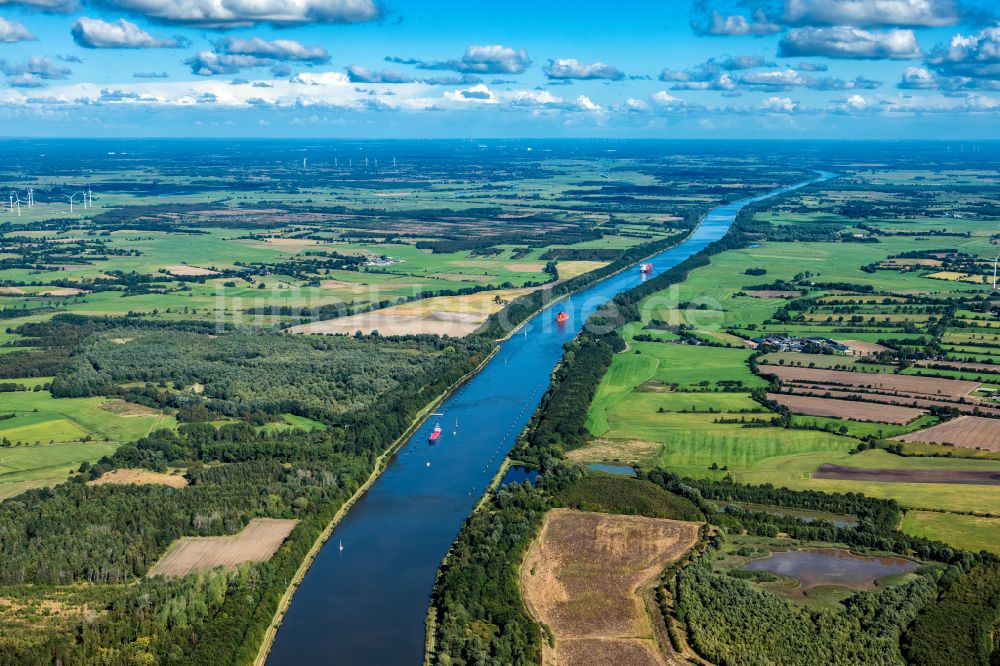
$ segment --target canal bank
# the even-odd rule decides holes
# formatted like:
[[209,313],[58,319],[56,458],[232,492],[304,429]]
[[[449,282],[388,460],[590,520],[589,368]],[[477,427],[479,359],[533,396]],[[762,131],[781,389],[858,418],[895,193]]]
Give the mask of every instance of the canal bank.
[[[587,318],[615,295],[640,284],[647,277],[630,270],[615,274],[560,301],[558,307],[570,316],[564,324],[556,324],[552,302],[500,346],[493,359],[440,406],[441,417],[426,419],[371,487],[345,516],[333,532],[345,549],[321,548],[303,579],[278,631],[269,662],[276,664],[311,662],[358,664],[420,663],[423,657],[427,603],[439,564],[466,517],[480,499],[547,388],[551,371],[562,357],[563,345],[577,335]],[[811,181],[715,208],[685,241],[652,257],[656,275],[670,269],[724,236],[743,206],[802,186]],[[434,425],[442,425],[442,438],[433,446],[426,440]]]

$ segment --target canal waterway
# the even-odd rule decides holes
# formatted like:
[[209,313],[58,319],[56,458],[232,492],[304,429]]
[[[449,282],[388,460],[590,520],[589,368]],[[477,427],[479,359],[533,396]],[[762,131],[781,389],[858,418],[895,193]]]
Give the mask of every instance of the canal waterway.
[[[616,274],[544,309],[502,344],[497,354],[475,375],[444,402],[437,413],[423,422],[377,480],[340,521],[301,582],[278,631],[267,661],[270,665],[329,664],[392,666],[422,663],[425,643],[425,618],[437,568],[465,520],[497,472],[505,456],[543,396],[565,344],[578,334],[586,319],[608,300],[649,278],[632,269]],[[833,176],[823,172],[817,179],[714,208],[684,242],[651,258],[655,275],[675,266],[724,236],[743,206]],[[436,424],[441,424],[442,434],[433,446],[427,439]],[[554,315],[563,310],[570,318],[558,325]]]

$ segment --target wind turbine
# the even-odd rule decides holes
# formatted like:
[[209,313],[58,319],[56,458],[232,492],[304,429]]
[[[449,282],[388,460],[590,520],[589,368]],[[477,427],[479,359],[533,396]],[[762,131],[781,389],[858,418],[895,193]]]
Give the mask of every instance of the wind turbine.
[[75,196],[79,193],[74,193],[72,194],[67,197],[69,201],[70,207],[70,213],[72,214],[74,211],[73,204]]
[[87,193],[89,201],[87,208],[92,208],[93,203],[92,198],[92,191],[89,185],[88,184],[88,189]]
[[997,284],[998,262],[1000,262],[1000,255],[994,258],[994,264],[993,285],[993,289],[996,290],[997,288]]
[[34,203],[33,194],[33,189],[29,187],[28,192],[28,208],[33,208]]
[[19,197],[16,192],[14,196],[17,212],[19,218],[21,214],[20,201]]

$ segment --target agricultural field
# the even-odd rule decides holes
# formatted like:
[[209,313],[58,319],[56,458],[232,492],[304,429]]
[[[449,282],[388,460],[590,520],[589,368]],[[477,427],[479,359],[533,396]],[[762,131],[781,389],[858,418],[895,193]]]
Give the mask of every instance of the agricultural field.
[[636,516],[614,515],[555,509],[546,515],[541,531],[525,557],[520,574],[521,586],[528,609],[555,639],[543,647],[543,663],[569,666],[596,663],[662,664],[662,660],[646,604],[650,588],[664,567],[681,556],[694,545],[699,530],[696,523]]
[[[746,187],[768,188],[775,181],[749,167],[735,167],[704,182],[670,177],[655,152],[613,158],[599,155],[545,161],[502,151],[456,151],[445,163],[428,162],[417,145],[408,160],[405,146],[370,146],[372,152],[391,151],[392,168],[350,160],[352,151],[337,145],[302,166],[298,152],[280,152],[252,164],[254,176],[248,179],[246,155],[212,154],[213,172],[207,173],[161,145],[139,143],[128,160],[95,161],[84,176],[69,175],[54,163],[51,174],[39,173],[34,156],[11,156],[4,179],[13,192],[33,188],[35,207],[0,211],[0,311],[10,327],[68,312],[97,316],[126,315],[163,320],[200,320],[226,325],[287,328],[324,321],[321,332],[341,332],[331,321],[415,300],[424,309],[454,312],[431,296],[471,297],[555,283],[601,268],[634,246],[682,238],[706,209]],[[67,196],[87,191],[89,204],[70,211]],[[438,324],[429,319],[430,332],[445,332],[455,323],[446,317]],[[469,333],[462,320],[452,333]],[[348,333],[367,328],[355,321]],[[677,168],[687,174],[693,162]]]
[[252,520],[243,530],[233,536],[213,537],[189,537],[178,540],[148,572],[147,576],[182,577],[198,571],[213,569],[217,567],[233,568],[248,562],[267,562],[288,537],[298,521],[256,518]]
[[896,437],[898,441],[940,444],[949,444],[957,447],[983,449],[991,451],[1000,451],[1000,424],[994,419],[971,416],[960,416],[945,423]]
[[[835,492],[862,492],[918,509],[1000,515],[993,453],[1000,444],[1000,338],[997,303],[984,279],[992,270],[996,221],[986,212],[950,219],[951,206],[973,211],[987,200],[973,196],[959,200],[945,189],[867,192],[870,175],[849,174],[764,204],[742,228],[754,242],[716,254],[683,281],[640,301],[641,319],[620,329],[629,349],[617,355],[598,386],[586,420],[590,441],[566,454],[572,462],[634,464],[646,469],[662,467],[684,476]],[[944,513],[920,535],[928,536],[953,513]],[[941,279],[948,270],[961,279]]]

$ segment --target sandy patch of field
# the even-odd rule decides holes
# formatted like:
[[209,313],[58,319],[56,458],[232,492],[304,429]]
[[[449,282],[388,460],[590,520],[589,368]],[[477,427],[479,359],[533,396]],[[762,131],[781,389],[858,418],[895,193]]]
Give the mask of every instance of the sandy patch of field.
[[376,331],[385,336],[398,335],[434,334],[458,337],[470,334],[484,321],[472,314],[454,313],[436,313],[426,317],[415,315],[390,313],[386,310],[295,326],[287,330],[292,333],[319,334],[352,334],[359,330],[366,335]]
[[965,484],[980,485],[1000,485],[1000,472],[983,470],[941,470],[919,469],[869,469],[823,464],[812,474],[813,478],[876,482]]
[[992,281],[992,276],[980,275],[972,275],[963,273],[948,271],[943,271],[935,273],[929,274],[926,277],[933,279],[939,279],[949,281],[956,281],[967,282],[977,284],[985,284]]
[[26,292],[19,288],[15,287],[0,287],[0,295],[24,296]]
[[435,334],[441,335],[462,336],[470,334],[484,322],[489,315],[502,309],[503,304],[495,301],[498,296],[503,302],[531,292],[531,288],[480,292],[464,296],[445,296],[423,299],[373,312],[295,326],[288,329],[291,333],[324,334],[352,334],[359,330],[366,334],[376,330],[382,335]]
[[601,514],[559,509],[547,513],[541,532],[530,548],[521,567],[520,581],[526,604],[535,618],[549,627],[557,640],[551,655],[558,666],[573,666],[577,664],[663,664],[642,598],[642,589],[655,582],[665,566],[682,555],[696,543],[698,529],[697,523],[631,516]]
[[638,440],[613,440],[599,439],[583,447],[568,451],[564,457],[573,462],[621,462],[631,464],[639,464],[659,455],[662,447],[661,443]]
[[847,339],[838,341],[848,347],[849,351],[852,355],[863,356],[873,356],[883,352],[892,351],[887,347],[876,343]]
[[117,469],[105,473],[97,479],[88,481],[88,485],[95,485],[118,484],[125,485],[129,484],[142,485],[164,485],[175,488],[182,488],[188,486],[188,481],[184,476],[161,473],[142,469]]
[[88,291],[76,288],[60,288],[58,289],[54,289],[42,292],[38,295],[45,296],[55,297],[68,296],[74,296],[89,293]]
[[184,537],[174,542],[163,557],[148,571],[148,576],[182,577],[196,571],[209,569],[220,566],[231,568],[246,562],[264,562],[270,559],[296,526],[297,520],[255,518],[239,533],[231,536],[211,537]]
[[840,418],[860,421],[896,424],[906,424],[925,414],[924,410],[907,407],[805,396],[769,393],[768,398],[786,407],[794,413],[815,416]]
[[104,410],[123,417],[148,416],[161,415],[160,411],[138,404],[132,403],[122,400],[111,400],[101,404],[100,408]]
[[803,292],[796,290],[753,290],[744,292],[749,296],[757,298],[795,298],[801,296]]
[[558,261],[557,266],[558,275],[560,279],[569,279],[577,276],[606,266],[609,262],[593,261],[581,261]]
[[115,344],[125,344],[129,342],[135,338],[129,337],[117,337],[115,338],[110,338],[109,341]]
[[181,265],[175,265],[166,267],[167,272],[173,275],[180,276],[206,276],[218,274],[217,271],[193,266]]
[[899,441],[933,443],[946,443],[965,448],[978,448],[994,451],[1000,451],[1000,420],[967,415],[958,417],[947,422],[893,438]]
[[545,263],[508,263],[503,266],[508,270],[516,272],[530,272],[532,273],[544,271]]
[[955,399],[966,396],[979,388],[980,383],[970,381],[946,379],[884,373],[865,373],[786,366],[766,365],[759,369],[764,374],[773,374],[787,382],[830,384],[866,388],[883,391],[895,391],[926,396]]

